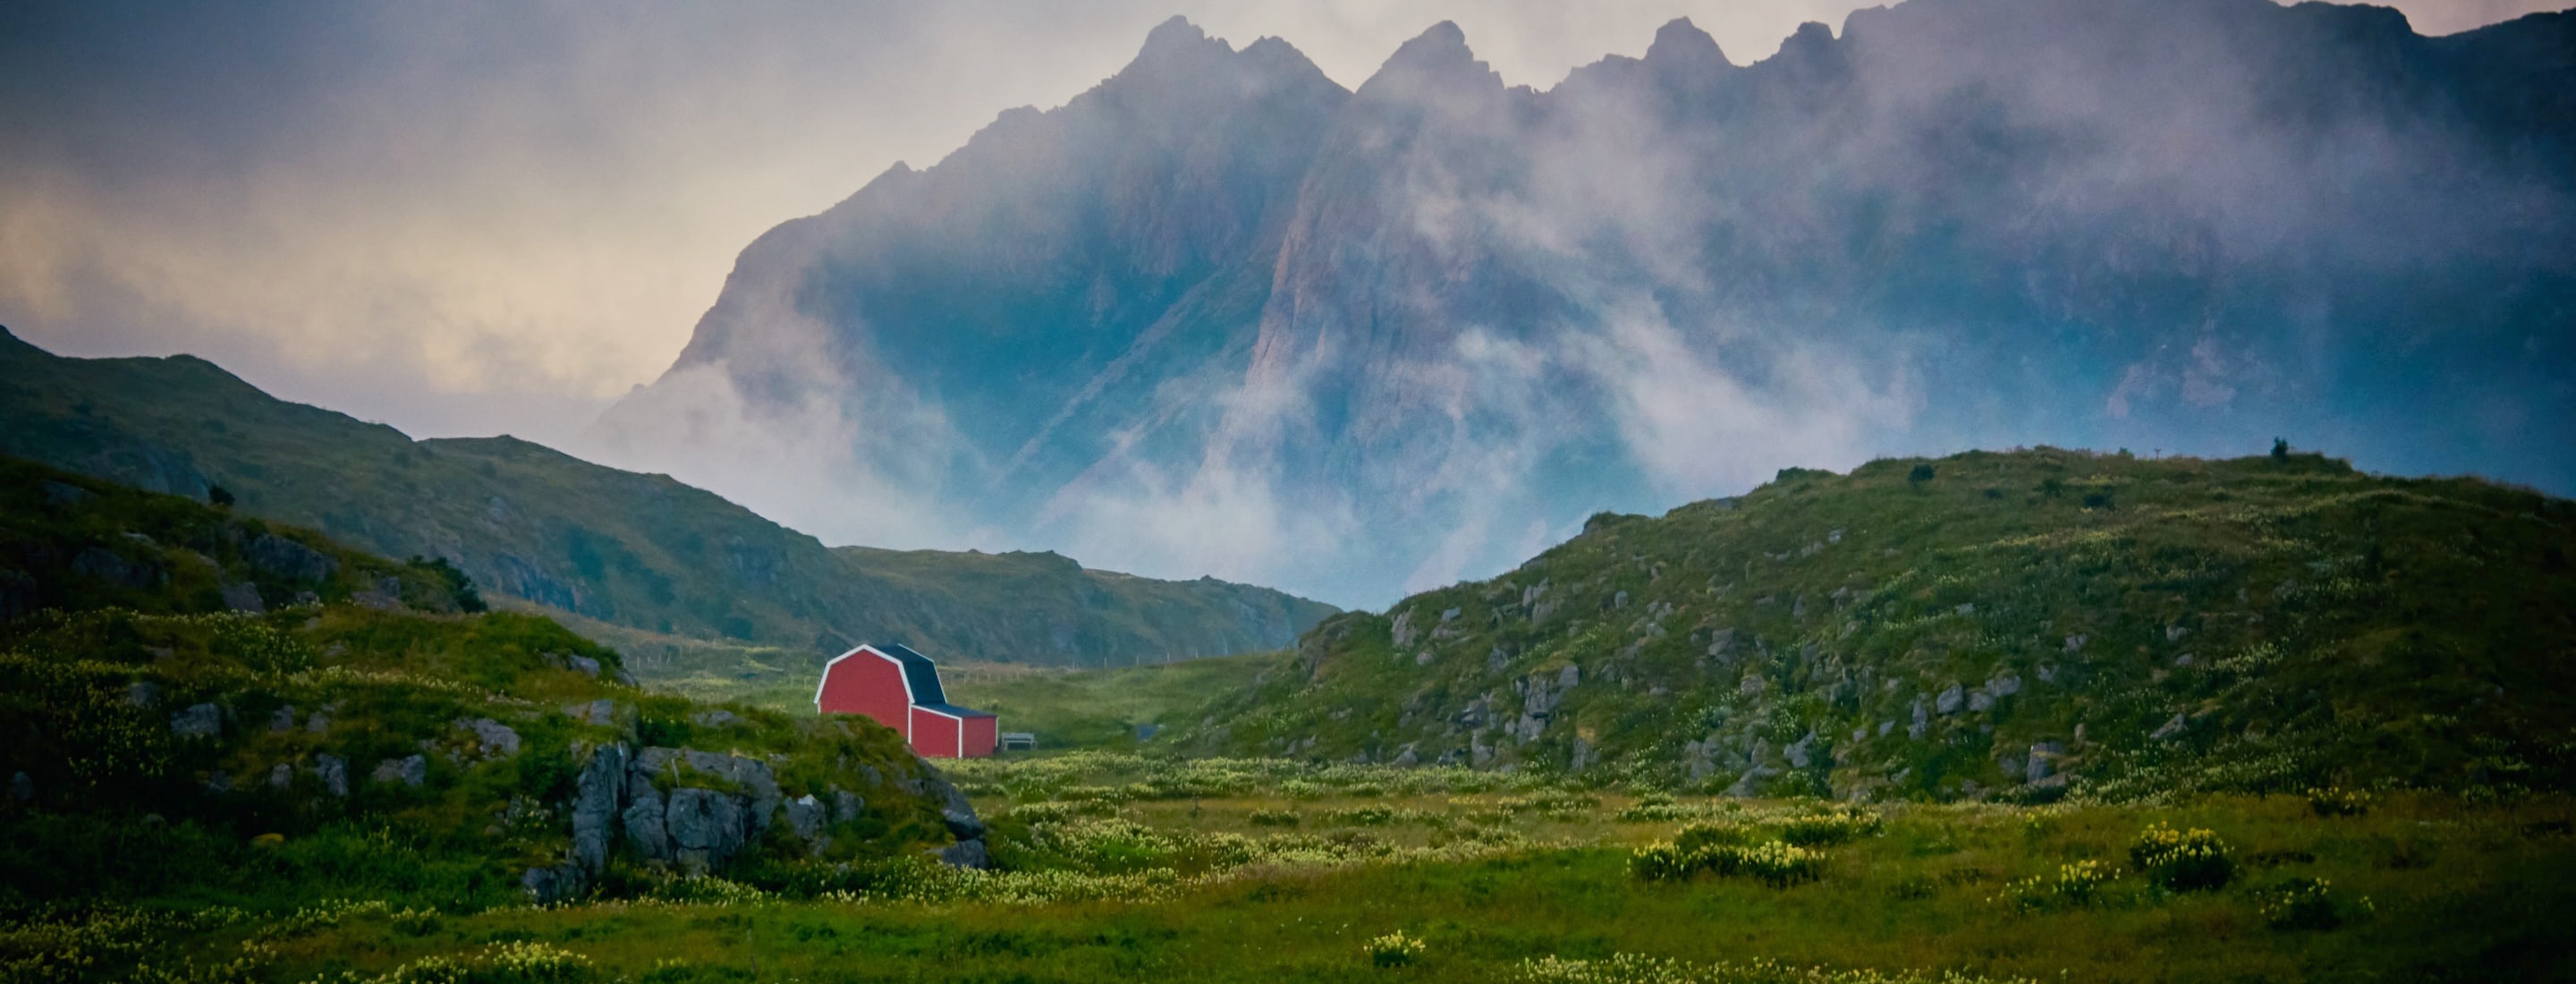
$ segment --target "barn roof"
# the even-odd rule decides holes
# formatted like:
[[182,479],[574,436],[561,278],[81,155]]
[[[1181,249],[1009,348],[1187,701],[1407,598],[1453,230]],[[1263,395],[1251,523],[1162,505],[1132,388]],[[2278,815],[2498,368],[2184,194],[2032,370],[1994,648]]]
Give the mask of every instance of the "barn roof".
[[921,709],[961,718],[997,718],[995,714],[942,703],[924,703],[915,705]]
[[900,644],[886,644],[875,648],[898,661],[906,678],[913,705],[945,705],[945,696],[934,665],[931,660]]

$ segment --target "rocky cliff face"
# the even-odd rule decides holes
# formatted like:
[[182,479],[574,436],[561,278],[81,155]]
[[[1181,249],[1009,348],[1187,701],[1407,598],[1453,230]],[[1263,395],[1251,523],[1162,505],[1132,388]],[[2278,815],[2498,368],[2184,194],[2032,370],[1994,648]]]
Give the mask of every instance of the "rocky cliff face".
[[[1632,508],[1745,487],[1784,464],[1851,464],[1877,452],[1970,443],[2249,449],[2282,432],[2395,471],[2477,470],[2566,489],[2576,440],[2576,185],[2574,16],[2540,15],[2453,37],[2423,38],[2390,10],[2243,0],[1916,0],[1798,31],[1772,59],[1738,67],[1687,21],[1665,27],[1642,59],[1608,57],[1545,91],[1506,86],[1446,23],[1409,42],[1349,94],[1276,39],[1235,50],[1176,20],[1157,29],[1129,68],[1058,110],[1007,112],[951,158],[921,172],[899,166],[826,214],[785,224],[752,245],[673,370],[611,411],[595,434],[607,452],[793,512],[780,488],[819,481],[871,508],[811,522],[875,525],[929,540],[977,527],[1158,573],[1218,573],[1363,602],[1509,564],[1603,507]],[[2427,404],[2401,393],[2475,393]]]

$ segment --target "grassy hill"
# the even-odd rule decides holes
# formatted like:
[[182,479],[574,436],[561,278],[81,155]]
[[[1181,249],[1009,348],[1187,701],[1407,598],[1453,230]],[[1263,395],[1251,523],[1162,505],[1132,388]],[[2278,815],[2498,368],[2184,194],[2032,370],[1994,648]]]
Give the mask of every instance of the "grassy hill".
[[671,478],[603,468],[515,438],[412,440],[397,431],[317,408],[280,401],[197,358],[68,359],[54,356],[0,331],[0,451],[151,490],[210,502],[220,489],[243,514],[318,530],[346,543],[387,556],[443,558],[471,576],[496,604],[511,600],[665,638],[712,642],[692,657],[700,663],[748,645],[815,655],[864,641],[903,641],[938,656],[1069,665],[1114,665],[1279,648],[1334,609],[1266,589],[1214,581],[1168,582],[1086,569],[1058,555],[836,549]]
[[679,876],[708,871],[835,879],[952,842],[953,791],[889,730],[864,719],[799,716],[644,692],[627,677],[619,656],[539,616],[478,610],[470,586],[440,565],[388,562],[297,530],[12,459],[0,459],[0,579],[14,585],[0,629],[0,911],[154,898],[206,905],[295,906],[356,891],[436,909],[688,890]]
[[[2576,980],[2559,937],[2576,894],[2568,796],[2522,793],[2501,760],[2470,790],[2188,795],[2187,775],[2142,802],[2045,805],[1898,803],[1869,807],[1672,792],[1656,770],[1389,764],[1080,752],[956,763],[952,788],[876,725],[650,694],[619,682],[622,657],[538,616],[472,609],[471,586],[435,565],[386,562],[305,532],[20,461],[0,460],[0,565],[18,588],[0,631],[0,981],[669,983],[762,980],[1418,980],[1627,984],[2029,984],[2036,981]],[[1083,742],[1311,673],[1288,653],[1103,670],[989,666],[959,673],[957,691]],[[950,869],[922,857],[962,833],[952,790],[974,798],[990,870]],[[1563,550],[1637,548],[1601,535],[1664,521],[1609,521]],[[2294,459],[2283,482],[2336,471]],[[2466,486],[2509,506],[2518,494]]]
[[1501,577],[1416,595],[1380,613],[1330,618],[1300,642],[1292,669],[1218,703],[1212,720],[1179,738],[1185,748],[1319,758],[1547,769],[1729,792],[1894,797],[2161,795],[2197,788],[2283,789],[2342,780],[2489,790],[2564,786],[2576,759],[2576,503],[2473,479],[2389,479],[2308,453],[2218,461],[2041,450],[1871,462],[1847,475],[1792,469],[1742,498],[1696,502],[1658,518],[1601,514],[1577,537]]

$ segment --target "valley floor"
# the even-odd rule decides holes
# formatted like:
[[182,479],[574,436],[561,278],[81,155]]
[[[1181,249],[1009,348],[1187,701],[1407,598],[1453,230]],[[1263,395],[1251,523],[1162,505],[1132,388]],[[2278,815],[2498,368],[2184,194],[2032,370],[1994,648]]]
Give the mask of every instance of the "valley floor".
[[[1450,770],[1307,765],[1255,760],[1162,761],[1084,753],[965,764],[958,776],[993,822],[993,853],[1008,871],[959,873],[907,864],[832,883],[673,881],[639,898],[555,907],[441,913],[380,889],[376,898],[247,911],[196,900],[34,914],[0,930],[0,980],[519,981],[1852,981],[2272,981],[2576,979],[2565,927],[2576,910],[2576,803],[2558,796],[2488,804],[2435,795],[2216,797],[2169,805],[1890,805],[1860,811],[1811,802],[1705,800],[1556,787],[1536,780]],[[2134,854],[2143,831],[2212,832],[2225,883]],[[1749,847],[1702,871],[1656,869],[1674,836]]]

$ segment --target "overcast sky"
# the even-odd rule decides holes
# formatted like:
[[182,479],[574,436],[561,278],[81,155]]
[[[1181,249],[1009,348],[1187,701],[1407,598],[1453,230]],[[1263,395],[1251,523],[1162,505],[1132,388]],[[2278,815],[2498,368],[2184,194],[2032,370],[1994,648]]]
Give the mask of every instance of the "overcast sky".
[[[1802,20],[1840,24],[1851,0],[1426,0],[1422,2],[1153,0],[659,4],[440,3],[19,3],[0,12],[0,326],[71,356],[199,353],[278,395],[392,424],[416,436],[514,434],[560,445],[610,400],[669,365],[745,243],[782,220],[822,210],[898,160],[929,166],[1007,107],[1059,105],[1125,64],[1153,24],[1177,12],[1239,47],[1267,34],[1286,38],[1345,86],[1356,86],[1402,41],[1447,18],[1509,82],[1546,87],[1606,53],[1640,55],[1661,22],[1688,15],[1741,64],[1767,57]],[[2428,35],[2471,29],[2568,0],[2409,0],[2396,4]]]

